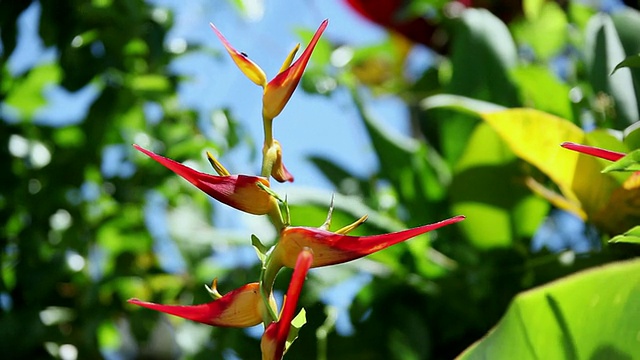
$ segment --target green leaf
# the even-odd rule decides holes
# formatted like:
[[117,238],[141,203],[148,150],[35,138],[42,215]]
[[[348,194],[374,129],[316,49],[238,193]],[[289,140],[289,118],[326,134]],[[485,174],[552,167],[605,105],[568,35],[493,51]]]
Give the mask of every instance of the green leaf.
[[[621,42],[627,56],[632,56],[640,54],[640,37],[637,35],[640,34],[640,11],[626,6],[622,11],[618,11],[612,14],[612,19],[618,32]],[[640,94],[640,67],[630,67],[629,70],[632,77],[636,93],[636,95]],[[636,98],[637,104],[640,112],[640,99]]]
[[627,67],[640,67],[640,54],[636,54],[638,55],[633,55],[626,58],[615,67],[611,74],[612,76],[618,69],[622,68]]
[[426,110],[434,109],[442,107],[452,108],[462,112],[465,112],[476,116],[478,113],[505,110],[505,107],[489,102],[474,99],[469,97],[447,94],[440,94],[425,98],[421,103],[421,107]]
[[638,149],[629,153],[620,159],[605,168],[602,172],[605,173],[613,171],[625,171],[629,172],[640,171],[640,149]]
[[623,234],[622,235],[618,235],[609,240],[609,243],[627,243],[640,244],[640,226],[636,226]]
[[515,22],[512,27],[514,36],[517,40],[530,46],[538,57],[544,59],[549,59],[565,47],[567,43],[567,16],[561,7],[555,2],[546,2],[542,4],[535,4],[538,8],[534,16],[528,16],[520,22]]
[[256,253],[262,264],[264,264],[266,259],[266,255],[269,249],[269,248],[264,245],[256,235],[252,234],[251,237],[251,241],[252,245],[256,252]]
[[306,312],[303,307],[298,314],[294,318],[291,322],[291,326],[285,344],[285,353],[295,340],[297,339],[299,331],[306,323]]
[[524,0],[523,3],[523,11],[527,19],[535,19],[539,17],[541,11],[544,4],[544,0]]
[[488,124],[480,123],[469,140],[465,151],[456,167],[453,181],[450,189],[453,213],[463,213],[468,217],[461,226],[471,243],[478,248],[486,249],[512,246],[514,239],[532,236],[548,211],[549,204],[542,199],[531,194],[522,181],[523,173],[515,155]]
[[367,182],[357,177],[348,170],[328,159],[321,156],[310,156],[309,159],[324,176],[328,180],[338,189],[340,193],[347,195],[351,195],[370,196],[370,189]]
[[130,77],[128,83],[132,90],[143,93],[153,94],[166,93],[171,90],[171,84],[168,77],[163,75],[151,74],[146,74],[144,75],[138,75]]
[[396,133],[370,115],[366,110],[358,95],[354,96],[359,113],[369,134],[373,147],[377,154],[380,164],[380,175],[390,181],[399,195],[401,201],[409,210],[418,209],[424,212],[424,202],[431,200],[440,199],[445,195],[443,185],[450,181],[450,175],[449,170],[441,158],[425,144],[409,137]]
[[[613,137],[597,131],[586,134],[573,123],[546,113],[531,109],[510,109],[502,111],[482,113],[480,118],[491,125],[516,155],[535,166],[550,178],[560,189],[567,200],[564,204],[566,209],[572,211],[581,217],[589,219],[608,234],[617,234],[627,229],[640,220],[640,212],[632,199],[636,197],[637,188],[624,188],[620,186],[623,180],[621,176],[614,174],[602,174],[604,160],[567,151],[558,145],[565,141],[569,141],[614,149],[625,146]],[[620,206],[621,200],[626,206]]]
[[621,129],[638,120],[639,115],[633,82],[628,72],[618,72],[611,74],[615,66],[625,59],[626,55],[615,27],[611,18],[603,14],[596,14],[589,22],[586,32],[586,46],[585,55],[591,83],[595,92],[602,92],[611,96],[614,102],[616,116],[613,122],[614,128]]
[[30,119],[38,109],[46,105],[46,100],[43,95],[43,91],[46,86],[59,82],[61,75],[60,67],[56,64],[44,64],[31,69],[26,77],[14,84],[13,88],[10,89],[9,94],[5,100],[5,104],[9,105],[19,111],[24,119]]
[[639,346],[638,335],[640,320],[640,306],[637,300],[640,296],[640,283],[637,276],[640,271],[640,260],[612,264],[581,272],[546,285],[519,294],[512,302],[503,318],[486,336],[471,346],[460,355],[460,359],[629,359],[637,355]]
[[450,84],[445,88],[445,92],[467,96],[503,105],[512,106],[518,105],[517,90],[507,74],[517,64],[517,52],[515,44],[507,27],[502,21],[485,9],[468,9],[463,12],[453,37],[451,56],[453,72]]
[[624,139],[623,139],[626,146],[630,149],[636,149],[640,148],[640,121],[633,124],[628,127],[623,131]]
[[538,109],[568,119],[573,119],[573,114],[572,107],[569,96],[570,87],[566,84],[561,82],[546,66],[533,65],[527,66],[520,66],[514,69],[511,74],[521,90],[521,94],[523,102],[526,106]]

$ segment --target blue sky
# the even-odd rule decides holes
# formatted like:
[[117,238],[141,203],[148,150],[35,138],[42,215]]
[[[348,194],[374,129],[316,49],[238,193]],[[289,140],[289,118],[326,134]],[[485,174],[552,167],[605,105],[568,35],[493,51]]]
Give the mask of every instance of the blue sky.
[[[181,106],[197,108],[201,114],[201,127],[208,137],[216,139],[215,128],[211,127],[210,111],[227,107],[248,132],[254,143],[259,147],[262,141],[261,108],[261,89],[245,78],[223,51],[223,47],[207,25],[213,21],[236,48],[249,54],[265,71],[270,79],[276,74],[283,60],[299,39],[296,32],[300,29],[315,30],[323,19],[328,18],[330,23],[323,37],[337,43],[352,45],[374,44],[385,38],[386,32],[362,20],[339,0],[273,1],[243,0],[257,9],[251,17],[241,15],[229,0],[197,0],[186,2],[175,0],[153,0],[158,16],[164,15],[162,9],[169,9],[174,14],[174,26],[168,35],[167,46],[180,46],[186,42],[220,51],[224,56],[218,58],[206,52],[188,53],[172,63],[171,70],[191,78],[178,89]],[[306,159],[311,154],[324,155],[362,176],[374,171],[377,164],[363,127],[346,92],[338,91],[330,98],[308,95],[299,88],[283,112],[274,122],[274,135],[282,143],[285,163],[296,179],[293,186],[331,188]],[[66,125],[79,122],[98,93],[92,84],[75,93],[70,93],[58,86],[50,86],[44,93],[50,103],[36,114],[36,122],[51,125]],[[22,73],[36,64],[54,61],[56,56],[53,50],[44,48],[37,35],[37,24],[41,7],[36,1],[19,19],[19,37],[18,46],[8,63],[11,73]],[[401,131],[406,131],[406,111],[401,101],[391,97],[382,97],[368,103],[375,113],[389,125]],[[222,156],[221,161],[234,173],[257,173],[259,169],[259,158],[249,163],[249,151],[242,147]],[[157,116],[157,110],[150,106],[149,117]],[[275,185],[278,191],[292,184]],[[4,107],[5,114],[11,110]]]
[[[270,79],[276,74],[284,58],[299,40],[295,31],[300,28],[315,30],[323,19],[328,18],[330,23],[323,37],[335,42],[358,45],[378,42],[387,35],[381,30],[361,20],[339,0],[321,1],[252,1],[264,4],[263,15],[258,19],[243,18],[228,2],[193,1],[186,7],[174,0],[159,0],[154,3],[172,8],[176,14],[176,24],[169,36],[169,42],[182,38],[221,51],[223,47],[207,26],[209,22],[214,22],[236,48],[249,54],[265,71]],[[308,95],[299,89],[294,95],[282,114],[274,121],[274,136],[282,143],[285,163],[295,177],[295,186],[329,186],[305,158],[311,154],[323,154],[363,176],[375,169],[376,161],[363,128],[346,93],[338,92],[331,99]],[[181,98],[184,104],[205,110],[228,106],[247,129],[259,147],[262,140],[261,107],[261,89],[246,79],[226,55],[221,61],[200,53],[175,62],[176,71],[195,74],[193,80],[181,89]],[[395,98],[377,99],[374,106],[378,112],[397,128],[402,129],[406,121],[403,104]],[[255,163],[247,169],[245,153],[239,152],[221,158],[232,172],[257,171],[259,164]]]

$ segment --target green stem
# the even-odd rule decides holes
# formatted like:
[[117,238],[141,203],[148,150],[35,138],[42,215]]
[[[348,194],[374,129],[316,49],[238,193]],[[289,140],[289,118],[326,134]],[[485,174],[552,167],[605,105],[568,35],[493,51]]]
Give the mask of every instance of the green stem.
[[262,267],[260,277],[260,290],[263,301],[269,310],[270,319],[263,319],[265,326],[266,326],[272,321],[277,321],[278,317],[275,311],[269,304],[269,299],[272,293],[275,280],[277,274],[281,268],[281,266],[275,266],[271,263],[274,261],[273,255],[274,251],[268,254],[266,259]]
[[263,265],[261,270],[260,279],[260,291],[262,299],[264,305],[268,310],[267,315],[268,313],[268,318],[263,318],[263,321],[265,328],[272,322],[278,321],[278,317],[276,313],[276,309],[272,308],[269,300],[271,296],[272,289],[272,285],[270,286],[268,292],[264,281],[266,267]]
[[273,165],[276,159],[276,154],[272,154],[272,148],[274,148],[272,125],[273,122],[272,119],[267,118],[263,118],[264,140],[262,151],[263,156],[262,161],[261,176],[268,178],[271,176]]
[[279,204],[277,203],[278,201],[274,199],[276,203],[274,206],[272,206],[268,214],[267,214],[275,228],[278,233],[282,231],[282,229],[286,226],[284,221],[283,220]]

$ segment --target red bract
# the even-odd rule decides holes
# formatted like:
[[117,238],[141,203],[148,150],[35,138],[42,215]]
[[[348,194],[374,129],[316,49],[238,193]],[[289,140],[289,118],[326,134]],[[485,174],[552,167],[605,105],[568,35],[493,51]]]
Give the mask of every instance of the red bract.
[[285,345],[289,335],[292,320],[293,320],[297,304],[307,273],[313,262],[313,252],[309,249],[304,248],[297,255],[292,277],[285,299],[281,315],[278,321],[270,323],[265,330],[261,342],[262,360],[280,360],[284,354],[285,350]]
[[438,29],[437,25],[423,17],[419,17],[407,18],[399,15],[405,5],[405,0],[346,0],[345,2],[360,15],[372,22],[401,34],[410,40],[430,47],[434,47],[434,33]]
[[[447,27],[435,16],[429,16],[425,10],[425,14],[411,14],[410,1],[402,0],[344,0],[344,2],[364,18],[372,22],[402,35],[411,41],[425,45],[441,53],[446,53],[448,40]],[[446,4],[437,5],[433,2],[433,10],[440,10],[447,15],[446,7],[453,9],[466,7],[486,8],[506,23],[521,17],[523,13],[522,1],[498,0],[487,1],[469,0],[450,1]],[[442,9],[437,9],[438,5]]]
[[268,214],[270,210],[277,206],[276,200],[268,193],[261,188],[258,184],[269,187],[269,183],[268,179],[256,176],[238,175],[216,176],[200,172],[168,158],[156,154],[137,145],[134,145],[135,148],[171,170],[185,179],[210,196],[221,202],[239,210],[258,215]]
[[600,148],[568,142],[565,142],[561,144],[562,147],[581,153],[593,156],[612,161],[616,161],[620,159],[626,155],[626,154]]
[[292,174],[287,170],[282,160],[282,149],[280,144],[277,140],[273,140],[273,145],[275,148],[275,152],[276,154],[271,173],[271,176],[279,182],[287,182],[285,181],[293,182],[294,178]]
[[247,57],[247,55],[236,50],[231,45],[217,28],[213,24],[209,24],[223,44],[235,63],[245,75],[255,83],[264,88],[263,99],[263,116],[265,119],[272,120],[280,113],[290,98],[298,84],[306,67],[314,49],[321,36],[328,24],[328,20],[324,20],[314,35],[309,44],[300,57],[291,65],[294,56],[299,46],[296,46],[286,59],[278,75],[266,84],[266,77],[262,69]]
[[301,78],[313,51],[322,34],[328,25],[328,20],[324,20],[319,27],[310,42],[301,55],[292,65],[287,68],[282,70],[277,76],[268,83],[264,90],[263,99],[263,117],[266,119],[273,119],[280,113],[290,98]]
[[350,236],[325,230],[320,228],[302,227],[288,227],[284,229],[272,255],[273,266],[282,266],[293,267],[298,255],[303,248],[312,249],[314,256],[312,267],[318,267],[342,263],[357,259],[419,235],[463,220],[465,216],[457,216],[440,222],[398,232],[371,236]]
[[259,291],[259,284],[258,282],[245,285],[228,293],[216,300],[209,303],[191,306],[175,305],[165,305],[146,302],[136,299],[132,299],[128,300],[129,303],[172,315],[213,326],[226,327],[247,327],[254,326],[263,321],[263,316],[265,313],[264,304]]

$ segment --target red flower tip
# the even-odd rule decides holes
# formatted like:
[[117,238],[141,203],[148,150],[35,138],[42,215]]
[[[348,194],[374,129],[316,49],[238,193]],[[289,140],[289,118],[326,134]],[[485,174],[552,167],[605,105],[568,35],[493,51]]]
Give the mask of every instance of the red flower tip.
[[209,303],[189,306],[179,305],[165,305],[142,301],[134,298],[126,302],[179,317],[213,326],[228,327],[248,327],[256,325],[262,322],[263,316],[266,310],[259,291],[259,283],[256,282],[245,285],[226,294],[220,298]]
[[585,154],[601,158],[612,161],[616,161],[625,156],[626,154],[609,150],[604,149],[575,143],[571,142],[565,142],[560,145],[564,148]]
[[282,231],[280,239],[275,247],[273,256],[282,266],[293,267],[300,252],[303,248],[307,247],[313,251],[314,257],[312,267],[319,267],[348,262],[381,250],[424,233],[464,220],[465,216],[460,215],[436,223],[392,233],[368,236],[350,236],[331,232],[320,228],[300,227],[287,227]]
[[269,188],[269,182],[266,178],[255,176],[240,175],[218,176],[203,173],[188,167],[171,159],[156,154],[139,146],[134,144],[133,147],[140,151],[185,179],[210,196],[223,203],[242,211],[257,215],[267,214],[274,206],[278,206],[271,195],[258,186],[258,182]]
[[313,262],[314,255],[311,249],[307,248],[303,248],[298,254],[290,284],[286,294],[284,303],[280,318],[277,322],[270,323],[266,328],[261,341],[261,348],[263,356],[263,360],[270,359],[281,359],[286,350],[285,346],[288,339],[292,321],[296,310],[298,300],[307,274]]
[[309,44],[299,58],[289,67],[280,73],[268,83],[264,90],[263,99],[263,117],[267,119],[274,119],[281,112],[293,93],[299,82],[309,61],[313,51],[322,34],[328,25],[328,21],[326,18],[320,25]]

